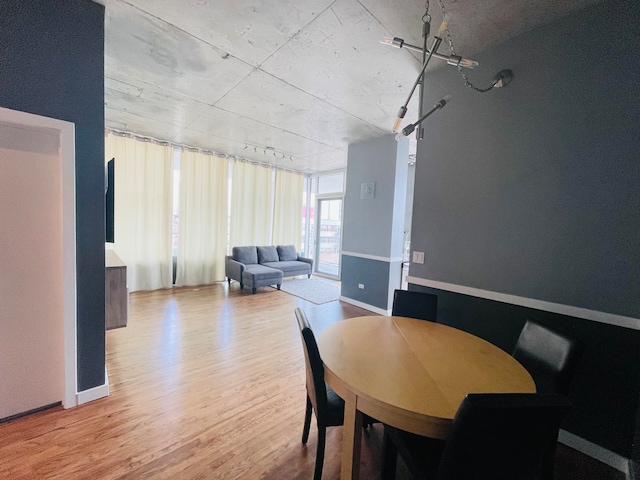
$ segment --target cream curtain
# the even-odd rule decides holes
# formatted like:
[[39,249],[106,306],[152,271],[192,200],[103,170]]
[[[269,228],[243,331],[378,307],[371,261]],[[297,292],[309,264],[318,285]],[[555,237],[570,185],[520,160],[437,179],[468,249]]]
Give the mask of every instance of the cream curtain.
[[230,236],[230,247],[250,245],[270,245],[271,230],[271,207],[273,200],[272,168],[262,166],[236,160],[233,164],[231,203]]
[[182,150],[180,162],[180,184],[177,271],[176,284],[183,286],[203,285],[223,280],[225,276],[224,259],[226,252],[228,216],[228,160],[210,155]]
[[276,176],[274,211],[273,234],[272,244],[277,245],[294,244],[297,250],[301,250],[302,231],[302,215],[304,176],[300,174],[286,171],[278,170]]
[[114,249],[127,266],[127,278],[130,291],[152,290],[172,287],[172,247],[171,243],[172,209],[172,147],[159,145],[149,141],[141,141],[108,133],[105,144],[106,159],[115,158],[114,231]]

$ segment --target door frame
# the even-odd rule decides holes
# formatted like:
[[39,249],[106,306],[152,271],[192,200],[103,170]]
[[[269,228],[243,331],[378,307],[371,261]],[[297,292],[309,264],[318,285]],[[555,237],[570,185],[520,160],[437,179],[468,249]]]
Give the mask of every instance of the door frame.
[[332,194],[316,195],[316,207],[315,205],[316,217],[315,222],[316,226],[315,251],[314,251],[316,262],[315,260],[314,274],[336,280],[340,280],[341,276],[341,257],[343,234],[342,236],[343,218],[341,214],[340,222],[340,241],[338,247],[338,272],[335,276],[330,274],[317,271],[320,263],[320,225],[321,221],[320,208],[320,202],[326,200],[340,200],[342,203],[343,211],[344,213],[344,195],[337,194]]
[[76,266],[76,220],[75,199],[75,123],[0,107],[0,123],[38,132],[57,135],[60,142],[59,158],[61,162],[62,204],[62,220],[61,231],[63,242],[62,254],[64,343],[63,347],[64,363],[64,395],[62,399],[63,408],[70,408],[78,405],[77,392],[77,355],[76,338],[77,330],[76,323],[77,319]]

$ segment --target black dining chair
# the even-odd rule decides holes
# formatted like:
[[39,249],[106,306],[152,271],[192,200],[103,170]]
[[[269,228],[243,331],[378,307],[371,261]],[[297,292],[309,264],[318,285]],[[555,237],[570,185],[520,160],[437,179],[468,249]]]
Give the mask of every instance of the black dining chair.
[[[517,360],[524,366],[533,378],[538,393],[557,393],[568,395],[580,359],[584,350],[584,344],[578,340],[569,337],[529,319],[525,324],[518,339],[512,355]],[[554,451],[545,461],[545,478],[553,478]]]
[[385,425],[385,463],[383,467],[383,479],[395,479],[395,453],[402,457],[413,476],[417,479],[450,480],[520,480],[549,479],[545,464],[547,458],[554,456],[560,424],[572,405],[566,396],[559,394],[469,394],[463,401],[456,414],[446,441],[440,441],[414,435]]
[[315,412],[318,434],[314,480],[320,480],[322,475],[326,437],[326,427],[344,425],[344,401],[324,381],[324,367],[320,355],[316,340],[305,313],[301,308],[295,308],[295,314],[299,327],[302,340],[305,359],[306,373],[306,384],[307,396],[305,418],[301,443],[306,444],[309,436],[312,412]]
[[432,321],[436,322],[437,312],[437,295],[421,292],[403,290],[395,289],[392,310],[392,316],[401,316]]
[[517,360],[525,367],[535,381],[538,393],[561,393],[567,395],[584,348],[583,344],[579,340],[568,337],[531,320],[527,320],[522,330],[512,355]]

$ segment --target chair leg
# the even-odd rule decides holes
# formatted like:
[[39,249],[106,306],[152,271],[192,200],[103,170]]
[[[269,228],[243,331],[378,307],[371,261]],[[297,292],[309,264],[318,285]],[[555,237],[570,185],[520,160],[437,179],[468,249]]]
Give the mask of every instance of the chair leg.
[[394,480],[396,475],[397,457],[397,450],[394,443],[386,432],[384,432],[383,443],[382,476],[382,480]]
[[306,444],[308,439],[310,428],[311,419],[312,413],[312,405],[310,400],[307,395],[305,418],[302,437],[302,444]]
[[315,467],[314,476],[314,480],[321,480],[323,467],[324,455],[325,451],[326,433],[326,426],[322,426],[318,425],[318,442],[317,447]]
[[281,290],[281,284],[277,284],[277,290]]
[[256,286],[255,288],[254,286],[252,289],[252,294],[255,294],[257,290]]

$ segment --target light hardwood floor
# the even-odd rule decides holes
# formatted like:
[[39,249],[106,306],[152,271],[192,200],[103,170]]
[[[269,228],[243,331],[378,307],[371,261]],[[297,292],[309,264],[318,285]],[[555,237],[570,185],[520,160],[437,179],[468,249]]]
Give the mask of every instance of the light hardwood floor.
[[[317,335],[334,321],[371,313],[339,301],[318,306],[266,286],[256,294],[239,290],[237,283],[219,283],[211,286],[135,293],[130,296],[130,316],[127,328],[107,331],[107,364],[110,386],[110,396],[70,410],[56,408],[0,425],[0,479],[273,479],[308,479],[312,477],[316,444],[315,425],[306,448],[300,443],[305,403],[303,354],[293,310],[297,305],[304,308]],[[378,479],[382,427],[377,424],[363,436],[362,478]],[[324,479],[339,479],[341,427],[328,428]],[[594,471],[583,456],[564,453],[561,460],[575,472],[580,465]],[[563,473],[560,479],[586,478]],[[400,464],[399,479],[407,477]]]

